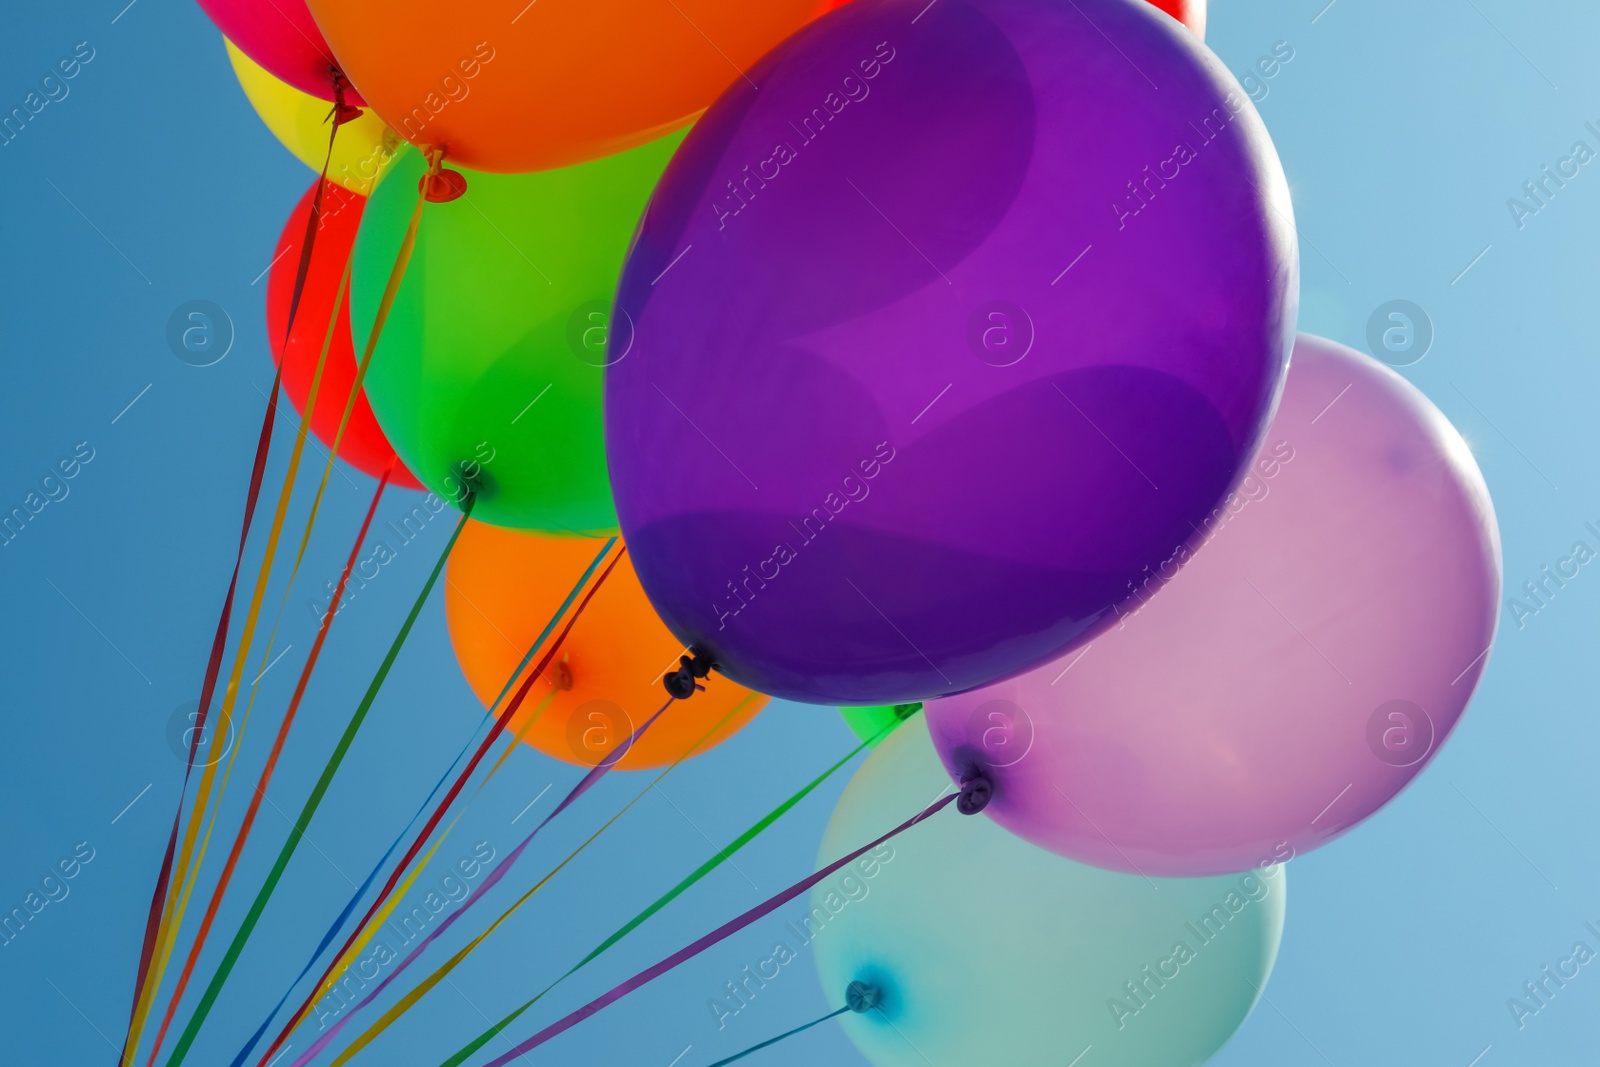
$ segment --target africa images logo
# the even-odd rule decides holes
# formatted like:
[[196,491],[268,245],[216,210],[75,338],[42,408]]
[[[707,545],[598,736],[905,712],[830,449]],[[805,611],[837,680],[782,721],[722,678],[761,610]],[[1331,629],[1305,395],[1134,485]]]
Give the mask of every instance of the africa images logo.
[[858,473],[845,474],[838,489],[827,493],[822,504],[801,519],[798,527],[791,521],[790,526],[799,536],[799,550],[788,540],[778,541],[769,557],[760,561],[753,572],[749,565],[744,566],[741,584],[730,579],[726,584],[729,591],[722,604],[712,604],[719,623],[718,631],[725,629],[729,618],[737,616],[769,582],[778,579],[783,569],[799,557],[799,551],[820,537],[827,525],[851,503],[865,501],[870,493],[870,484],[896,456],[895,449],[885,440],[877,444],[872,456],[860,461],[857,467]]
[[830,122],[838,118],[851,102],[864,102],[872,91],[869,82],[880,74],[883,67],[895,59],[896,51],[886,40],[876,46],[872,57],[860,60],[855,71],[843,77],[838,90],[828,92],[820,103],[796,125],[791,119],[789,126],[795,133],[799,146],[787,139],[777,140],[771,154],[752,167],[746,163],[737,178],[726,181],[727,195],[710,203],[720,231],[726,228],[727,220],[740,214],[767,184],[781,176],[782,168],[799,158],[799,150],[820,136]]
[[215,701],[202,722],[199,700],[189,700],[174,707],[168,717],[166,725],[166,736],[169,748],[176,757],[187,762],[192,757],[195,768],[214,765],[230,752],[236,740],[236,734],[230,717],[224,715]]

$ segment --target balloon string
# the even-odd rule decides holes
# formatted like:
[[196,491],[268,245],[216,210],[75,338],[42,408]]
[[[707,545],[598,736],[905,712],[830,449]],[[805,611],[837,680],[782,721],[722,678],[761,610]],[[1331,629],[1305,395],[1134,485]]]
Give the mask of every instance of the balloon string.
[[[451,772],[467,755],[472,743],[470,735],[467,741],[418,809],[367,876],[329,928],[300,973],[283,993],[278,1003],[233,1061],[232,1067],[240,1067],[261,1038],[294,989],[310,970],[345,922],[387,861],[444,785]],[[510,676],[505,686],[490,707],[495,707],[514,683],[583,589],[616,540],[614,536],[606,541]],[[352,943],[324,974],[331,974],[342,958],[361,950],[383,922],[414,879],[426,866],[438,844],[436,843],[388,904],[373,917],[369,933]],[[302,1020],[309,1009],[325,992],[331,983],[326,983],[316,989],[306,1003],[278,1037],[281,1041]],[[518,733],[517,740],[521,739],[554,696],[553,692],[547,695]],[[451,827],[446,830],[445,837],[456,823],[453,819]]]
[[[384,292],[363,356],[352,384],[340,430],[330,451],[329,461],[331,465],[348,418],[360,389],[366,370],[410,259],[421,219],[422,206],[424,202],[423,190],[419,189],[419,194],[403,240]],[[266,567],[276,546],[277,534],[281,528],[281,516],[286,500],[280,500],[280,510],[279,521],[275,522],[274,535],[268,545],[268,555],[264,562],[263,570],[241,640],[240,653],[235,665],[235,678],[231,684],[228,694],[229,700],[234,695],[240,669],[249,646],[249,642],[264,591]],[[326,180],[319,180],[310,220],[308,220],[308,246],[314,239],[314,235],[320,215],[322,193]],[[310,247],[302,250],[301,273],[297,277],[297,289],[301,288],[304,274],[310,263]],[[301,437],[303,437],[309,412],[309,404],[307,411],[302,413]],[[337,138],[338,121],[330,138],[330,159],[332,146]],[[435,157],[429,171],[437,170],[442,154]],[[297,310],[298,300],[291,300],[291,312]],[[169,1063],[181,1062],[181,1055],[175,1061],[169,1058]],[[192,1037],[186,1029],[187,1040],[192,1042]],[[285,493],[289,489],[290,481],[286,480]],[[466,504],[470,511],[470,496]],[[324,173],[328,164],[325,160]],[[203,777],[202,789],[206,784]],[[191,1018],[191,1026],[196,1024]],[[225,703],[224,712],[229,706]],[[293,324],[291,316],[290,329]]]
[[[751,694],[739,702],[666,767],[648,785],[531,888],[504,910],[485,930],[434,971],[372,1025],[334,1060],[332,1067],[340,1067],[409,1010],[529,900],[676,767],[692,755],[756,696]],[[670,700],[593,769],[568,793],[562,802],[511,851],[458,909],[434,930],[367,996],[291,1066],[304,1067],[359,1011],[379,996],[428,946],[490,891],[509,871],[540,831],[619,762],[647,730],[676,701]]]
[[157,942],[182,819],[183,800],[202,738],[208,711],[218,678],[245,549],[262,482],[276,415],[276,404],[281,384],[281,371],[274,376],[258,438],[246,500],[238,552],[213,639],[195,718],[184,775],[169,837],[148,910],[129,1023],[120,1060],[126,1065],[138,1045],[135,1026],[139,1019],[140,1002]]
[[[380,318],[375,322],[372,335],[354,384],[346,397],[345,405],[327,455],[327,460],[317,487],[271,632],[261,655],[261,669],[257,674],[257,682],[265,672],[282,618],[286,610],[316,522],[344,435],[351,420],[363,378],[388,312],[388,304],[380,309]],[[316,380],[320,378],[323,364],[330,350],[341,310],[346,302],[352,261],[347,259],[345,270],[329,321],[317,372],[305,417],[309,419],[316,395]],[[242,746],[243,732],[248,723],[257,692],[253,684],[234,750],[230,756],[221,786],[214,802],[214,809],[219,809],[231,772],[233,762]],[[334,77],[336,103],[330,117],[333,121],[334,131],[330,138],[330,158],[337,127],[360,113],[359,109],[349,109],[343,102],[341,77],[336,73]],[[283,741],[293,721],[292,708],[282,722],[273,753],[281,751]],[[200,851],[200,859],[193,870],[196,875],[204,857],[212,828],[209,824]],[[320,185],[313,207],[313,216],[320,216],[322,186]],[[180,923],[189,894],[186,886],[179,904],[178,917]],[[301,268],[309,261],[309,239]],[[402,254],[404,261],[409,262],[409,247]],[[301,681],[309,677],[309,668],[315,664],[311,661]],[[248,837],[249,829],[247,824],[239,831]],[[149,1063],[153,1064],[157,1050],[153,1049]],[[403,273],[403,266],[397,262],[396,271]],[[225,891],[225,884],[218,888],[217,893]],[[325,182],[327,165],[325,161],[323,176]],[[408,232],[408,239],[414,240],[414,233]],[[391,286],[398,288],[392,275]],[[336,597],[332,605],[337,605],[340,599]],[[263,774],[270,774],[270,764]],[[237,846],[242,847],[243,841],[236,841]],[[390,294],[387,290],[384,297],[388,300]],[[390,470],[397,460],[391,460]],[[293,703],[298,704],[298,693]]]
[[547,994],[617,943],[659,911],[738,852],[864,750],[895,726],[897,722],[884,727],[877,735],[861,742],[847,754],[784,801],[608,937],[565,973],[443,1062],[439,1067],[458,1067]]
[[[377,910],[366,927],[341,955],[335,957],[325,979],[312,997],[312,1005],[337,983],[340,964],[363,951],[409,892],[413,884],[428,867],[436,852],[450,835],[457,824],[503,763],[497,763],[477,786],[472,799],[453,815],[451,821]],[[518,734],[518,743],[557,695],[554,690],[542,699]],[[290,1027],[305,1019],[303,1013]]]
[[[396,889],[395,880],[403,873],[471,773],[500,728],[516,713],[532,684],[542,672],[610,571],[609,566],[588,592],[549,651],[482,742],[481,746],[416,838],[349,937],[334,956],[311,991],[260,1059],[264,1064],[311,1011],[314,1006],[338,981],[337,973],[368,944],[449,835],[503,761],[499,761],[473,792],[473,798],[460,810]],[[514,682],[532,655],[537,652],[617,539],[612,537],[605,544],[538,637],[509,681]],[[554,696],[548,693],[516,735],[519,741]],[[471,745],[470,739],[456,759],[458,763]]]
[[844,856],[616,986],[492,1060],[486,1067],[501,1067],[562,1033],[616,1001],[762,918],[815,886],[861,856],[936,814],[966,793],[952,793],[935,801],[923,810],[875,840]]
[[[265,673],[281,623],[307,550],[345,433],[351,420],[359,392],[357,387],[351,389],[347,396],[305,524],[273,626],[262,652],[256,682]],[[305,415],[308,420],[316,403],[317,387],[340,320],[339,313],[348,299],[348,285],[353,262],[348,260],[329,318],[325,337]],[[191,872],[191,879],[196,875],[206,853],[215,817],[227,788],[233,764],[243,744],[243,735],[249,721],[258,690],[254,683],[223,779],[213,803],[213,822],[207,827],[197,860]],[[290,710],[281,724],[274,748],[274,762],[294,718],[294,708],[299,702],[298,691]],[[180,925],[189,894],[187,886],[178,903],[177,920]],[[309,660],[302,676],[302,686],[315,662]],[[313,214],[320,214],[320,187],[319,196],[313,207]],[[386,482],[397,460],[393,459],[384,477]],[[247,837],[251,828],[247,822],[239,832]],[[272,762],[263,771],[263,781],[270,776]],[[227,889],[224,881],[214,893],[221,894]],[[340,602],[343,593],[337,595],[329,610]],[[149,1063],[153,1063],[158,1050],[152,1048]],[[335,117],[342,106],[342,96],[335,109]],[[244,841],[236,840],[235,847],[242,847]]]
[[[125,1056],[131,1060],[161,982],[214,825],[215,812],[212,795],[217,765],[215,761],[207,763],[201,776],[172,879],[179,892],[168,895],[163,909],[152,966],[146,972]],[[246,613],[235,658],[219,712],[224,728],[230,723],[260,613],[308,430],[324,361],[319,361],[312,391],[300,421],[269,532],[250,605]],[[197,856],[196,843],[207,814],[212,815]],[[228,766],[237,755],[237,742]]]
[[[185,839],[185,849],[191,846],[202,815],[206,817],[204,833],[192,858],[161,937],[160,953],[148,980],[147,1003],[140,1021],[141,1031],[163,980],[172,950],[182,929],[187,906],[204,862],[234,765],[243,746],[258,689],[258,683],[268,666],[268,660],[283,613],[282,605],[264,648],[256,676],[218,787],[208,805],[203,799],[209,791],[215,764],[209,765],[202,777]],[[271,558],[281,526],[319,393],[334,332],[335,319],[331,318],[325,340],[316,366],[293,448],[266,557],[262,565],[262,579],[258,579],[258,594],[262,591],[261,584],[271,567]],[[225,733],[230,720],[228,714],[237,698],[238,663],[224,701],[222,715]],[[185,983],[179,983],[165,1016],[169,1021]],[[349,279],[348,265],[340,284],[337,302],[343,298]],[[296,575],[292,572],[283,598],[286,605]],[[243,661],[247,651],[247,638],[242,638],[238,656]],[[162,1036],[158,1036],[156,1046],[151,1049],[149,1062],[154,1063]],[[225,878],[214,892],[214,898],[226,890]],[[202,944],[198,940],[189,955],[192,961]],[[314,510],[308,522],[307,535],[316,515]],[[252,612],[260,606],[259,594],[252,605]],[[247,617],[247,634],[254,620]],[[306,539],[302,538],[302,557]],[[180,871],[184,868],[180,855]],[[300,561],[297,556],[295,572]]]
[[[527,901],[682,762],[689,758],[756,698],[757,694],[751,693],[737,703],[598,830],[509,907],[481,934],[432,973],[362,1035],[333,1062],[335,1067],[346,1062],[386,1029],[443,979]],[[353,1010],[358,1011],[372,1001],[437,937],[472,906],[510,867],[540,829],[598,777],[591,771],[582,783],[515,849],[462,907],[413,951],[386,980]],[[334,1037],[348,1017],[291,1066],[302,1067]],[[671,705],[671,700],[626,742],[629,748],[651,723]],[[619,751],[608,760],[613,764],[623,756]]]
[[[186,789],[204,730],[226,640],[240,567],[261,485],[281,383],[281,361],[272,386],[251,477],[238,555],[216,634],[192,734],[192,740],[172,833],[152,900],[136,982],[136,994],[127,1035],[119,1060],[121,1067],[129,1067],[135,1055],[142,1030],[161,978],[159,969],[152,982],[151,967],[159,949],[162,969],[169,950],[159,942],[167,938],[174,903],[169,894],[169,883],[173,881],[172,862]],[[312,249],[320,227],[324,189],[340,122],[335,120],[308,219],[285,327],[284,348],[291,336],[308,275]],[[182,881],[193,834],[187,835],[175,880]],[[225,724],[233,692],[232,684],[225,696],[222,717]],[[302,413],[300,432],[302,437],[309,422],[309,409]],[[241,660],[249,640],[242,635]],[[201,793],[205,792],[208,776],[203,774]],[[246,633],[253,627],[253,621],[247,618]],[[264,569],[272,552],[270,544]],[[197,795],[196,809],[203,807]],[[340,88],[335,80],[336,98]]]
[[312,994],[300,1006],[259,1061],[266,1063],[308,1013],[323,989],[330,988],[329,976],[349,952],[354,941],[366,928],[374,913],[391,892],[399,879],[438,824],[484,756],[519,707],[534,683],[542,674],[589,603],[624,556],[628,550],[623,546],[579,602],[562,631],[521,685],[494,723],[466,765],[403,856],[381,890],[322,976]]
[[[325,972],[322,980],[298,1015],[290,1021],[285,1031],[280,1037],[285,1038],[302,1022],[311,1008],[338,982],[340,977],[349,966],[344,962],[361,953],[387,921],[397,905],[403,902],[416,880],[428,867],[436,852],[449,837],[459,821],[498,770],[502,763],[497,763],[474,790],[473,799],[454,815],[445,829],[432,843],[416,864],[382,903],[381,907],[373,914],[364,931],[358,931],[359,935],[339,954],[333,960]],[[556,690],[543,697],[519,732],[516,739],[519,744],[526,732],[548,707],[556,695]],[[356,902],[354,898],[339,919],[341,925]],[[443,784],[443,778],[429,795],[429,801]],[[466,753],[466,746],[451,766],[453,768]],[[421,814],[420,808],[406,829],[410,827]],[[330,930],[327,940],[331,940],[334,931]],[[270,1052],[263,1055],[263,1062]],[[342,1028],[343,1021],[335,1029]],[[399,839],[393,845],[398,846]],[[289,994],[287,990],[283,999]],[[308,961],[307,970],[311,967]],[[319,946],[319,954],[323,946]],[[283,1005],[280,1000],[279,1009]],[[374,869],[373,876],[378,872]],[[369,885],[372,876],[368,878]],[[345,964],[342,970],[340,964]]]
[[381,477],[337,583],[329,609],[322,620],[282,722],[212,895],[168,1004],[147,1060],[147,1067],[154,1063],[213,923],[274,772],[288,733],[324,644],[351,573],[368,534],[377,509],[396,464],[392,460]]
[[382,295],[352,385],[346,413],[347,417],[357,395],[362,388],[371,360],[397,296],[417,240],[427,190],[442,167],[443,151],[439,150],[430,155],[428,169],[419,189],[419,193],[393,268]]
[[[617,540],[614,536],[607,539],[529,649],[495,699],[488,706],[491,711],[500,705],[516,683],[567,611],[578,597]],[[462,754],[466,751],[464,746]]]
[[[308,1016],[313,1006],[336,982],[335,972],[374,935],[383,918],[392,910],[431,857],[439,842],[435,842],[421,862],[401,886],[398,895],[391,896],[396,881],[436,826],[501,730],[521,705],[533,683],[546,668],[590,600],[622,557],[620,552],[589,590],[554,643],[514,696],[429,819],[359,923],[323,973],[317,984],[258,1062],[265,1064],[299,1024]],[[446,830],[447,836],[459,817],[459,813]],[[374,920],[374,913],[381,905],[385,907]]]
[[784,1033],[755,1045],[731,1056],[715,1062],[709,1067],[724,1067],[765,1048],[769,1047],[832,1019],[851,1011],[851,1007],[847,1005]]
[[462,757],[458,757],[441,775],[428,795],[398,836],[394,839],[331,924],[299,973],[281,995],[280,999],[249,1040],[231,1062],[230,1067],[241,1067],[285,1003],[295,987],[310,971],[316,961],[332,942],[341,926],[345,922],[411,828],[422,815],[433,798],[444,786],[452,770]]
[[[316,185],[316,189],[301,246],[283,341],[283,351],[286,353],[312,261],[316,235],[321,230],[324,195],[327,185],[327,176],[341,121],[333,121],[327,151]],[[336,104],[335,113],[340,105]]]
[[552,688],[541,700],[517,731],[512,740],[505,748],[495,762],[479,787],[479,792],[498,772],[512,754],[520,749],[528,734],[560,692],[559,688]]
[[274,891],[334,776],[341,764],[435,585],[470,515],[473,499],[469,496],[462,515],[361,701],[321,773],[265,881],[208,984],[167,1064],[172,1067],[182,1063]]
[[[331,925],[299,973],[282,995],[278,1003],[232,1062],[231,1067],[241,1067],[289,997],[331,942],[394,852],[448,779],[452,770],[467,757],[476,728],[418,809],[371,870]],[[509,677],[507,682],[490,706],[491,710],[499,705],[579,595],[616,541],[615,536],[605,542]],[[554,696],[554,692],[547,695],[517,734],[519,742]],[[381,926],[387,912],[380,912],[375,918],[374,927]],[[497,769],[515,745],[509,746],[496,765]],[[322,991],[318,991],[311,1000],[321,999]]]
[[[551,870],[500,914],[486,929],[423,980],[361,1035],[333,1061],[332,1067],[341,1067],[412,1007],[462,962],[531,898],[653,789],[668,774],[702,745],[753,698],[754,694],[733,708],[672,763],[661,770],[651,782]],[[465,904],[411,953],[377,990],[362,1001],[358,1008],[368,1004],[452,922],[461,915],[507,871],[536,834],[563,809],[560,805],[511,853]],[[628,740],[630,744],[675,701],[670,700]],[[298,1059],[293,1067],[304,1067],[313,1056],[310,1052]],[[332,1036],[331,1032],[326,1039],[320,1039],[313,1051],[320,1050]],[[569,800],[581,793],[584,782],[569,794]],[[592,770],[585,783],[598,779]]]

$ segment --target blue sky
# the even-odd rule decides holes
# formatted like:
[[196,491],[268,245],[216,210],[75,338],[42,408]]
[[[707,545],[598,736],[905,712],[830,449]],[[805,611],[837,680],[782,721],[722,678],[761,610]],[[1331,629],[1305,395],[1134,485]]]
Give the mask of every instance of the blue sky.
[[[125,1021],[143,911],[182,775],[167,723],[196,692],[237,525],[246,467],[271,370],[264,343],[262,273],[282,223],[311,177],[258,123],[232,77],[218,34],[187,0],[14,5],[0,47],[0,110],[10,110],[81,43],[77,76],[1,153],[0,511],[20,504],[63,459],[93,455],[20,536],[1,550],[0,910],[10,910],[82,841],[93,856],[0,957],[8,1063],[106,1061]],[[1435,331],[1427,356],[1404,370],[1468,438],[1497,501],[1509,594],[1600,528],[1594,279],[1600,219],[1600,164],[1587,164],[1535,214],[1518,219],[1507,203],[1600,128],[1600,9],[1579,2],[1488,0],[1220,0],[1210,12],[1210,46],[1241,76],[1283,41],[1294,54],[1256,94],[1291,181],[1303,246],[1302,328],[1363,348],[1372,311],[1396,298],[1421,306]],[[1587,567],[1532,618],[1503,613],[1501,635],[1477,698],[1456,733],[1418,783],[1357,832],[1297,861],[1282,954],[1263,1003],[1215,1063],[1227,1065],[1541,1064],[1592,1060],[1600,965],[1587,967],[1519,1030],[1505,1003],[1600,924],[1600,862],[1594,846],[1599,573]],[[527,994],[532,977],[578,956],[621,919],[851,746],[849,733],[828,710],[775,704],[735,741],[681,769],[389,1036],[382,1062],[430,1064]],[[437,598],[425,613],[266,920],[196,1047],[197,1062],[224,1062],[299,966],[307,945],[478,721],[479,709],[455,665]],[[820,1014],[826,1001],[809,968],[794,968],[719,1033],[704,1002],[766,946],[764,931],[731,940],[549,1047],[537,1063],[670,1063],[705,1063]],[[447,534],[436,523],[341,616],[258,825],[275,845],[298,805]],[[842,776],[615,953],[608,966],[556,997],[543,1021],[808,872]],[[262,709],[238,773],[251,779],[315,628],[303,601],[337,573],[372,483],[349,469],[337,476],[281,639],[291,651],[263,680]],[[522,751],[479,800],[445,848],[467,855],[476,841],[506,852],[520,836],[509,820],[546,786],[568,787],[572,770]],[[228,356],[206,368],[176,360],[164,339],[170,314],[191,299],[221,305],[236,331]],[[604,782],[526,867],[536,872],[644,784],[621,773]],[[831,1024],[764,1056],[771,1065],[862,1062]],[[272,849],[247,852],[239,884],[259,882]],[[231,931],[244,902],[233,899],[220,924]]]

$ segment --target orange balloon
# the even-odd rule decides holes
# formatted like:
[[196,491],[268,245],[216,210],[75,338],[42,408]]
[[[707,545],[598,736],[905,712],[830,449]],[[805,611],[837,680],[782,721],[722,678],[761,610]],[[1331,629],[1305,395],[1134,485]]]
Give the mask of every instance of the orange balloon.
[[412,143],[445,147],[448,160],[473,169],[519,173],[567,166],[641,145],[689,122],[763,54],[831,5],[821,0],[515,0],[492,4],[430,0],[389,0],[375,8],[370,0],[307,0],[340,65],[380,117]]
[[[678,656],[685,651],[653,610],[625,554],[575,623],[552,664],[535,683],[507,727],[514,737],[537,714],[523,740],[543,753],[583,766],[594,766],[667,702],[662,673],[678,667]],[[445,601],[449,632],[458,661],[477,696],[488,706],[600,548],[601,540],[546,537],[469,520],[448,563]],[[669,708],[616,765],[622,769],[658,767],[679,759],[731,711],[733,715],[694,751],[703,752],[732,736],[755,716],[769,699],[713,673],[702,692]],[[546,649],[562,631],[559,625],[545,643]]]

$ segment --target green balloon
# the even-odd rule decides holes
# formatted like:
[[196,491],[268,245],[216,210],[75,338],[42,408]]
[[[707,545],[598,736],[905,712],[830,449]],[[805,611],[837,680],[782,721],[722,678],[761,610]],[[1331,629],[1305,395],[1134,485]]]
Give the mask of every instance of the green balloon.
[[896,727],[923,709],[921,702],[886,706],[846,707],[838,708],[845,722],[860,740],[869,742],[869,747],[874,747]]
[[[467,172],[466,195],[450,202],[425,204],[413,255],[364,381],[373,410],[396,453],[427,487],[459,507],[472,487],[474,518],[495,524],[558,533],[593,535],[613,532],[617,524],[605,459],[602,425],[602,383],[614,290],[637,222],[655,185],[684,134],[680,132],[628,151],[573,167],[526,174]],[[419,152],[399,158],[366,206],[352,260],[351,321],[358,354],[365,344],[409,222],[427,165]],[[609,353],[613,361],[627,354],[632,325],[622,324]]]

